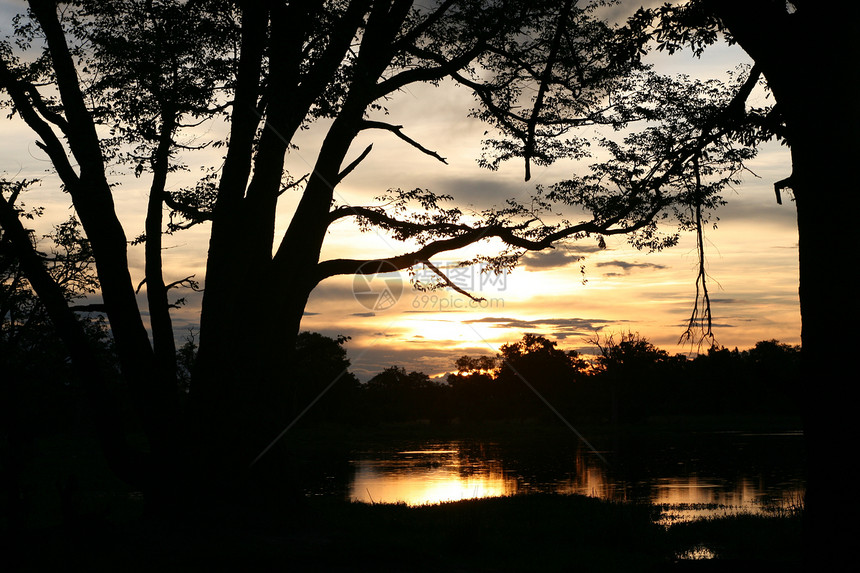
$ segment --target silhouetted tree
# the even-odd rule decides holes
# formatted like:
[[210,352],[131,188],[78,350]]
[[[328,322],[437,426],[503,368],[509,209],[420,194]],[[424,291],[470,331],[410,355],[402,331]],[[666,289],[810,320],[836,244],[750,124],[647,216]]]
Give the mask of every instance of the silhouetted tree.
[[[356,136],[369,130],[386,132],[438,160],[444,159],[405,135],[402,127],[380,120],[386,98],[416,82],[437,83],[448,77],[475,92],[476,115],[503,131],[509,138],[492,144],[499,153],[490,162],[521,156],[528,165],[547,163],[578,148],[578,141],[562,142],[556,137],[577,126],[618,121],[605,112],[605,97],[638,62],[639,35],[617,34],[573,2],[497,2],[445,1],[431,7],[414,7],[407,1],[230,2],[215,0],[196,2],[128,0],[110,2],[31,0],[27,16],[16,21],[16,43],[0,43],[0,85],[10,107],[34,131],[64,190],[68,192],[95,255],[100,288],[123,373],[133,390],[155,467],[173,469],[142,472],[169,488],[184,475],[175,466],[204,470],[211,485],[240,478],[256,454],[289,420],[292,364],[301,317],[310,292],[326,277],[381,268],[406,269],[442,252],[496,237],[518,249],[539,249],[565,238],[625,233],[649,224],[650,209],[631,217],[632,204],[580,223],[540,227],[533,207],[511,203],[504,209],[482,212],[479,221],[466,220],[457,209],[442,209],[442,198],[421,190],[392,192],[382,206],[333,206],[334,188],[369,155],[371,148],[347,159]],[[164,278],[160,234],[203,221],[212,223],[196,365],[192,377],[191,418],[181,416],[168,290],[191,281],[191,277]],[[113,204],[112,168],[125,162],[151,181],[145,228],[146,284],[151,329],[148,333],[138,307],[127,258],[128,241]],[[419,244],[417,250],[381,260],[319,260],[329,225],[349,218]],[[182,166],[176,154],[193,150],[186,137],[197,124],[221,118],[227,119],[229,138],[211,143],[227,146],[223,165],[186,192],[167,191],[168,174]],[[295,179],[284,171],[284,158],[298,130],[319,125],[326,131],[311,174]],[[275,215],[279,197],[290,187],[302,194],[285,235],[275,237]],[[262,313],[236,302],[251,280]],[[4,228],[15,225],[14,201],[2,202]],[[41,299],[50,296],[51,287],[29,277]],[[174,211],[169,223],[161,220],[164,203]],[[427,211],[410,216],[411,204],[419,204]],[[72,355],[91,368],[82,351]],[[72,329],[60,329],[69,344]]]
[[315,332],[301,332],[296,343],[295,377],[298,383],[294,387],[294,391],[298,393],[290,402],[295,405],[294,417],[300,415],[318,422],[338,423],[348,420],[354,421],[358,412],[354,411],[359,397],[359,381],[349,370],[350,365],[344,345],[350,338],[345,336],[331,338]]
[[[434,255],[496,238],[508,247],[486,259],[497,269],[513,265],[526,250],[545,249],[558,241],[631,234],[634,244],[660,249],[678,239],[657,234],[656,220],[674,218],[682,230],[703,219],[689,214],[689,205],[714,205],[752,150],[736,147],[711,126],[711,117],[734,109],[755,76],[729,87],[637,74],[645,30],[635,25],[617,31],[592,17],[594,3],[506,0],[495,3],[451,0],[419,8],[406,1],[233,2],[208,0],[198,2],[127,0],[109,2],[30,0],[28,17],[16,21],[16,43],[0,43],[0,83],[8,104],[38,137],[92,244],[105,306],[122,371],[134,393],[155,469],[143,473],[168,490],[187,472],[203,472],[212,487],[244,478],[249,463],[291,419],[296,338],[309,293],[324,279],[338,275],[404,269],[429,261]],[[622,127],[638,119],[666,121],[629,140],[635,153],[604,139],[612,159],[596,166],[591,176],[570,179],[532,202],[515,202],[468,216],[427,190],[392,190],[373,206],[336,205],[334,188],[372,152],[370,146],[351,158],[355,137],[370,130],[389,133],[434,159],[445,160],[384,120],[386,99],[416,82],[433,84],[453,80],[476,94],[475,116],[492,126],[482,164],[491,169],[512,158],[523,159],[528,180],[531,165],[586,155],[580,138],[568,137],[576,127],[600,124]],[[204,221],[211,225],[197,357],[191,380],[190,416],[183,416],[167,294],[172,286],[193,285],[193,277],[163,277],[161,234]],[[145,229],[145,282],[151,329],[145,328],[128,265],[128,241],[114,207],[111,168],[130,162],[136,175],[151,177]],[[419,246],[387,259],[319,259],[329,226],[345,219]],[[222,167],[207,173],[193,189],[168,191],[168,174],[183,167],[176,155],[193,151],[187,139],[198,124],[225,119],[230,136],[210,143],[227,147]],[[299,130],[312,127],[325,130],[311,173],[299,178],[285,172],[284,159]],[[302,195],[283,236],[274,235],[278,200],[290,188]],[[580,223],[555,218],[558,202],[574,206],[588,213]],[[237,303],[252,281],[260,313]],[[15,225],[14,200],[0,203],[4,228]],[[692,142],[680,160],[662,161],[677,141]],[[52,287],[30,279],[40,297],[49,297]],[[163,204],[172,210],[170,222],[163,221]],[[92,369],[83,351],[72,355]],[[73,330],[60,329],[68,344]],[[65,312],[56,298],[56,316]]]
[[597,364],[600,374],[607,381],[611,396],[611,419],[615,422],[640,421],[649,414],[654,402],[664,400],[678,390],[670,382],[677,379],[677,373],[670,372],[668,367],[686,359],[683,355],[673,357],[667,352],[654,346],[651,342],[637,333],[622,333],[617,339],[613,334],[602,338],[598,336],[591,340],[600,350],[600,355],[597,359]]
[[575,383],[587,366],[575,350],[565,351],[557,348],[557,343],[537,334],[525,333],[519,342],[502,345],[498,361],[497,380],[502,386],[508,406],[520,415],[531,416],[552,417],[553,413],[548,408],[544,399],[558,409],[571,403]]
[[452,409],[455,416],[465,420],[483,421],[485,419],[499,419],[503,414],[504,397],[501,386],[494,378],[497,371],[497,357],[487,355],[474,357],[465,355],[456,360],[457,373],[448,374],[447,382],[450,387]]
[[365,385],[365,392],[372,418],[388,422],[404,422],[441,417],[444,400],[442,395],[446,388],[441,384],[430,379],[428,375],[415,371],[407,373],[403,367],[391,366],[369,380]]
[[776,340],[758,341],[753,348],[743,353],[748,364],[747,370],[756,382],[753,386],[755,393],[748,398],[761,408],[769,404],[773,410],[791,414],[799,413],[801,402],[801,347],[781,343]]

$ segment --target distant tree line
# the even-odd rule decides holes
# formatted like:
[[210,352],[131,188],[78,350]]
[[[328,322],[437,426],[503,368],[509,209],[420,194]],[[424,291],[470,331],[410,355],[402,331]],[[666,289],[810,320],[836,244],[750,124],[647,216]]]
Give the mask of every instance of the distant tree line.
[[682,354],[671,355],[637,334],[629,333],[591,340],[601,351],[595,359],[587,360],[577,352],[558,349],[557,343],[538,334],[526,333],[519,342],[503,345],[496,356],[463,356],[455,362],[456,371],[443,380],[398,366],[388,367],[363,384],[348,372],[349,364],[342,343],[317,334],[303,333],[300,338],[303,360],[302,376],[306,378],[304,403],[318,402],[305,414],[309,420],[358,424],[401,423],[423,420],[431,423],[478,422],[493,420],[551,420],[559,414],[567,418],[602,423],[638,423],[654,417],[689,415],[800,415],[798,396],[800,347],[767,339],[744,351],[715,346],[691,359]]
[[[304,424],[324,423],[370,425],[421,421],[435,423],[523,420],[550,421],[557,416],[600,423],[637,423],[652,417],[684,415],[799,415],[799,347],[767,339],[744,351],[715,346],[693,358],[659,349],[639,334],[629,333],[590,340],[600,351],[596,358],[587,359],[574,350],[562,351],[555,342],[539,334],[525,333],[520,341],[503,345],[497,355],[461,356],[452,366],[456,370],[443,379],[392,365],[363,383],[354,375],[344,346],[350,337],[331,338],[318,333],[302,332],[296,340],[297,359],[293,375],[304,383],[293,386],[293,418]],[[86,400],[87,389],[69,365],[68,353],[54,333],[39,301],[30,295],[25,304],[18,302],[19,313],[5,312],[0,330],[4,432],[9,439],[72,431],[88,431],[92,423]],[[117,363],[103,320],[84,313],[79,317],[91,344],[106,358],[105,363]],[[179,349],[179,373],[184,394],[193,394],[190,373],[196,351],[196,339],[191,335]],[[1,257],[4,262],[3,299],[28,296],[26,285],[15,281],[17,268]],[[128,390],[114,371],[114,392],[119,402],[128,408]]]

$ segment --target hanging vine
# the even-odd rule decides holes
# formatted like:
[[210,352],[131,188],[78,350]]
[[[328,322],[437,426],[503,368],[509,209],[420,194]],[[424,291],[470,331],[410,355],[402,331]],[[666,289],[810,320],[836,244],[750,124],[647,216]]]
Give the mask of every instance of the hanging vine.
[[698,152],[692,159],[695,176],[694,205],[694,219],[695,223],[698,271],[695,284],[696,290],[693,308],[685,330],[679,339],[679,343],[689,343],[701,348],[707,340],[712,345],[717,344],[712,331],[712,316],[705,264],[703,221],[702,210],[702,190],[699,157]]

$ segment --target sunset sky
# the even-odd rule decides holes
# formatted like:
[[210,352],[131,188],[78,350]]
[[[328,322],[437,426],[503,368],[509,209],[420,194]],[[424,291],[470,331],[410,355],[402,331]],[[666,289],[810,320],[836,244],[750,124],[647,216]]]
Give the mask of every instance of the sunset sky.
[[[558,340],[560,348],[594,352],[587,340],[598,334],[637,332],[671,353],[691,350],[677,344],[692,307],[695,292],[696,252],[692,234],[674,248],[650,255],[627,246],[623,237],[607,241],[607,250],[597,251],[592,240],[525,257],[523,265],[504,277],[481,275],[477,269],[462,269],[454,281],[487,301],[481,305],[449,289],[426,293],[411,290],[406,272],[401,273],[404,290],[391,308],[371,310],[353,296],[354,276],[324,280],[310,298],[302,329],[352,337],[346,346],[356,374],[365,380],[390,364],[437,375],[453,368],[454,359],[464,354],[491,354],[502,344],[518,340],[524,332],[536,332]],[[707,253],[716,340],[722,346],[747,348],[760,340],[776,338],[785,343],[800,344],[795,208],[787,196],[779,206],[774,199],[773,182],[790,175],[788,149],[769,143],[749,165],[742,184],[724,195],[729,203],[719,213],[718,229],[706,229]],[[389,103],[388,123],[403,124],[405,133],[447,159],[448,166],[422,154],[390,134],[378,132],[360,136],[349,157],[353,158],[372,140],[373,153],[335,190],[339,204],[368,205],[388,188],[422,188],[454,196],[458,205],[480,209],[502,204],[507,197],[527,198],[538,184],[549,185],[588,165],[568,162],[550,167],[533,167],[531,181],[524,183],[522,162],[513,162],[492,173],[477,166],[484,126],[466,116],[474,101],[468,90],[445,84],[439,87],[411,86]],[[60,192],[33,134],[17,121],[3,121],[0,133],[0,174],[7,178],[40,177],[44,182],[23,199],[29,206],[46,205],[47,213],[38,224],[41,231],[68,217],[70,200]],[[200,226],[165,239],[166,281],[193,275],[203,281],[209,226]],[[322,257],[389,257],[411,249],[384,236],[358,232],[345,220],[332,228]],[[722,78],[727,70],[750,61],[740,49],[722,44],[709,49],[699,61],[686,54],[650,58],[659,71]],[[116,203],[129,239],[142,233],[148,180],[117,175]],[[296,178],[310,171],[323,130],[311,129],[288,156],[288,168]],[[198,165],[218,165],[218,150],[186,159],[193,169],[174,174],[168,188],[190,186],[199,175]],[[189,305],[174,315],[179,340],[197,323],[200,295],[189,293]],[[475,253],[493,254],[495,246],[489,242],[460,253],[441,254],[432,260],[440,268]],[[10,13],[19,10],[23,3],[0,0],[0,35],[8,34]],[[133,281],[143,278],[143,249],[131,246]],[[254,303],[252,280],[246,293],[237,293],[237,304],[245,304],[249,313],[267,311]],[[285,230],[298,193],[283,200],[277,228]],[[577,135],[609,135],[609,129],[590,129]],[[212,131],[198,134],[203,141]]]

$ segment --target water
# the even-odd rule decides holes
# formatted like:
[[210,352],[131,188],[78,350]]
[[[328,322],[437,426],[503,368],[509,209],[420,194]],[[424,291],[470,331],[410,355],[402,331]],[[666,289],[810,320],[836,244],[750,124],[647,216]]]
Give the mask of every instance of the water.
[[538,442],[518,441],[517,445],[489,440],[406,440],[367,445],[352,451],[347,488],[349,499],[370,503],[399,502],[414,505],[533,492],[575,493],[610,500],[649,502],[663,507],[663,519],[667,522],[741,512],[761,513],[777,508],[789,508],[801,500],[804,490],[802,436],[800,432],[761,434],[738,432],[688,434],[670,439],[635,437],[599,440],[594,444],[605,449],[591,451],[574,438]]

